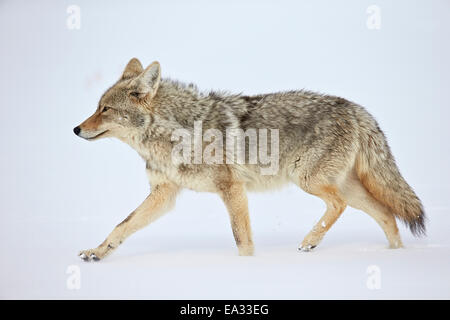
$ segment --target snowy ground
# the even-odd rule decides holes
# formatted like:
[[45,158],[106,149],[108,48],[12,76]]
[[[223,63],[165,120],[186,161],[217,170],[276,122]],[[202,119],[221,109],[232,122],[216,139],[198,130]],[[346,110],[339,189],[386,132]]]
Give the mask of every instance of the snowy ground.
[[[450,82],[448,1],[375,1],[382,13],[381,30],[368,30],[366,8],[374,1],[296,1],[244,3],[233,1],[213,4],[209,1],[140,3],[101,1],[42,1],[4,1],[0,3],[0,106],[2,114],[0,172],[0,298],[65,298],[233,299],[368,298],[450,298],[450,169],[448,89]],[[256,253],[254,257],[238,257],[226,211],[218,196],[185,191],[179,198],[176,209],[127,240],[113,255],[98,263],[85,263],[76,256],[79,250],[97,246],[113,228],[145,198],[149,191],[144,172],[144,165],[135,152],[119,142],[110,140],[89,143],[74,136],[72,129],[93,112],[103,91],[116,80],[127,61],[134,56],[139,57],[146,65],[157,59],[161,62],[163,75],[194,82],[204,89],[217,88],[250,94],[280,90],[304,88],[343,96],[365,106],[375,115],[386,134],[402,173],[423,201],[428,217],[428,238],[416,239],[401,225],[405,249],[389,250],[383,232],[367,214],[348,208],[313,253],[300,253],[295,249],[325,210],[321,200],[292,187],[269,193],[249,195],[249,201]],[[67,5],[76,4],[81,8],[81,30],[67,30]]]
[[[2,242],[1,253],[2,257],[1,294],[3,298],[139,298],[162,299],[245,299],[386,298],[450,298],[450,253],[448,208],[429,210],[429,238],[414,240],[404,228],[401,228],[406,248],[397,250],[387,249],[383,233],[368,215],[349,208],[327,235],[322,244],[310,253],[298,253],[296,246],[318,217],[323,207],[320,201],[289,188],[283,192],[250,197],[256,252],[255,257],[239,257],[235,248],[225,209],[216,196],[187,192],[181,196],[176,210],[126,241],[114,254],[102,261],[86,263],[78,259],[76,251],[99,244],[114,225],[121,220],[118,216],[82,216],[76,219],[38,219],[16,220],[2,229],[2,237],[10,241]],[[71,290],[67,283],[73,273],[73,266],[78,266],[80,273],[80,288]],[[379,288],[375,289],[366,283],[375,275],[367,270],[371,265],[379,268]],[[289,211],[278,210],[278,204],[285,202],[293,208]],[[198,202],[198,209],[186,208],[193,198]]]

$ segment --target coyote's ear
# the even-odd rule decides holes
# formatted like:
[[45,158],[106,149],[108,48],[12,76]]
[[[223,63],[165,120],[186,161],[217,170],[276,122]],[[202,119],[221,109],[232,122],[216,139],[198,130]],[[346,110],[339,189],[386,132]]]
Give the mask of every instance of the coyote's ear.
[[136,58],[132,58],[128,63],[123,72],[121,79],[127,79],[135,77],[142,73],[143,69],[141,62]]
[[153,97],[156,93],[160,83],[161,75],[160,65],[159,62],[155,61],[144,70],[137,78],[132,81],[131,86],[131,90],[130,95],[138,98],[142,98],[150,94],[150,97]]

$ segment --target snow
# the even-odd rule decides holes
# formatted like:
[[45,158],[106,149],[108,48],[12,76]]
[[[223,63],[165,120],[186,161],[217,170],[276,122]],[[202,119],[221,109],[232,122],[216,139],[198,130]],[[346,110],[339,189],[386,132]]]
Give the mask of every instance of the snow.
[[[312,3],[291,2],[281,6],[269,1],[253,6],[233,1],[221,4],[199,1],[198,6],[162,3],[138,9],[128,2],[120,3],[77,1],[81,9],[81,30],[66,29],[67,4],[63,2],[4,1],[0,13],[0,42],[2,46],[0,65],[0,104],[2,114],[0,172],[1,211],[0,238],[0,299],[146,298],[151,299],[384,299],[403,298],[450,299],[450,168],[447,90],[450,86],[449,37],[450,24],[446,2],[421,3],[411,6],[405,1],[376,1],[382,10],[382,25],[379,31],[368,30],[365,24],[367,4],[354,0],[344,6],[333,1]],[[185,191],[179,196],[175,209],[128,239],[110,256],[99,262],[83,262],[78,255],[80,250],[92,248],[101,243],[111,230],[144,200],[149,191],[142,161],[128,146],[112,139],[90,143],[74,136],[72,129],[93,112],[103,91],[115,81],[129,59],[135,55],[145,64],[160,59],[163,75],[197,83],[203,89],[217,88],[249,94],[297,88],[304,88],[343,96],[364,105],[375,115],[386,134],[401,171],[423,201],[427,215],[428,237],[417,239],[401,224],[400,229],[405,249],[390,249],[381,228],[367,214],[348,208],[316,248],[307,253],[295,250],[325,211],[324,202],[292,186],[264,194],[248,194],[255,248],[254,257],[239,257],[234,242],[227,213],[218,196]]]
[[[38,219],[16,220],[2,227],[2,236],[11,246],[2,241],[2,253],[1,295],[5,298],[62,298],[66,299],[97,298],[202,299],[277,299],[360,298],[378,299],[391,298],[449,298],[450,274],[450,245],[447,234],[450,224],[447,211],[429,211],[429,237],[415,240],[402,226],[401,231],[405,244],[403,249],[388,249],[383,233],[376,223],[367,215],[349,208],[328,233],[321,244],[311,252],[297,252],[296,247],[312,226],[314,220],[323,210],[321,203],[293,188],[284,191],[264,195],[254,194],[249,196],[256,252],[254,257],[241,257],[237,255],[226,212],[218,197],[190,192],[182,193],[175,210],[125,241],[112,255],[99,262],[83,262],[77,255],[79,250],[98,245],[120,219],[119,214],[92,216],[87,222],[80,219]],[[374,265],[380,268],[381,289],[370,290],[367,286],[369,267]],[[78,266],[80,271],[80,289],[69,290],[66,283],[72,274],[65,273],[70,266]],[[302,210],[284,210],[281,224],[276,226],[276,203],[298,203]],[[186,206],[192,206],[193,198],[204,205],[196,210],[186,210]]]

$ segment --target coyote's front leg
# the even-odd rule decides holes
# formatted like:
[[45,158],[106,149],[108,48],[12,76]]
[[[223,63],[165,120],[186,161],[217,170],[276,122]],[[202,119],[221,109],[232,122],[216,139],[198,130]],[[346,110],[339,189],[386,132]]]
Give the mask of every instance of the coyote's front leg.
[[233,182],[231,183],[226,183],[222,185],[220,194],[228,210],[230,217],[233,234],[239,251],[239,255],[248,256],[253,255],[254,249],[250,224],[247,199],[245,188],[243,184],[239,182]]
[[175,202],[176,195],[179,189],[174,183],[164,183],[155,186],[150,194],[141,205],[116,227],[105,240],[104,242],[94,249],[84,250],[79,253],[79,255],[83,260],[88,261],[91,259],[96,260],[100,260],[117,248],[126,238],[138,230],[146,226],[158,218],[171,209]]

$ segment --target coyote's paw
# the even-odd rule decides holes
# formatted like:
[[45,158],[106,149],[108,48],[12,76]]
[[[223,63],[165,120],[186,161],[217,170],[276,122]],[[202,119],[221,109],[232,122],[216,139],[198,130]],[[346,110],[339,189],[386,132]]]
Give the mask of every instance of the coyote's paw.
[[253,244],[249,245],[242,245],[238,246],[239,254],[241,256],[252,256],[254,253],[254,248]]
[[397,238],[391,239],[390,240],[389,247],[390,249],[394,249],[403,248],[403,245],[401,240],[399,236],[395,237]]
[[303,252],[308,252],[313,250],[316,246],[317,245],[310,245],[312,244],[304,245],[303,244],[298,247],[298,251]]
[[94,261],[98,261],[102,259],[105,255],[105,251],[104,253],[103,250],[99,248],[95,248],[97,249],[93,249],[85,250],[81,251],[78,255],[81,259],[85,261],[89,261],[93,260]]
[[308,234],[304,239],[298,249],[298,251],[303,252],[308,252],[312,250],[317,247],[317,246],[321,241],[324,235],[313,231]]

